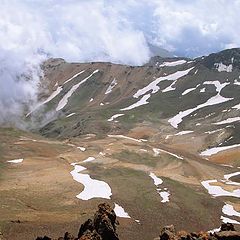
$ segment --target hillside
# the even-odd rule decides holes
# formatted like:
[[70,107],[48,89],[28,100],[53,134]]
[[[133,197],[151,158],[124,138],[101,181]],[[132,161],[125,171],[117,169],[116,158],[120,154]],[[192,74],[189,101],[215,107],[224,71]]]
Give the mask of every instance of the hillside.
[[152,239],[159,235],[159,226],[174,224],[179,229],[190,231],[210,230],[219,227],[222,221],[235,224],[238,231],[240,222],[240,170],[240,135],[240,49],[230,49],[198,59],[153,57],[145,66],[130,66],[108,63],[69,63],[61,59],[50,59],[43,64],[44,77],[39,88],[39,105],[32,108],[22,118],[29,126],[29,132],[14,129],[0,128],[0,141],[1,169],[0,174],[1,214],[0,229],[8,239],[33,239],[38,235],[51,235],[58,237],[63,228],[75,233],[78,228],[78,224],[93,214],[95,205],[104,200],[113,206],[120,223],[119,230],[119,239]]

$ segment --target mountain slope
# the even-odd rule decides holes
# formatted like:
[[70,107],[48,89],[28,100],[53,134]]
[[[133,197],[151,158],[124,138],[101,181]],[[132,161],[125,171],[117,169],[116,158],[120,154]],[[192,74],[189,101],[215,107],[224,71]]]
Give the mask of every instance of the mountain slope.
[[[92,215],[95,205],[105,201],[114,207],[120,222],[119,233],[120,239],[151,239],[159,234],[158,225],[174,224],[177,228],[195,231],[215,229],[222,222],[240,223],[239,213],[240,209],[239,168],[240,150],[239,128],[240,80],[239,49],[231,49],[208,56],[196,59],[153,57],[147,65],[137,67],[105,63],[68,63],[61,59],[50,59],[42,65],[45,75],[42,81],[39,97],[40,104],[29,111],[24,118],[34,133],[21,132],[11,129],[1,129],[1,183],[0,187],[1,201],[5,207],[1,211],[2,218],[0,224],[5,235],[10,239],[33,239],[36,234],[44,235],[49,232],[53,235],[58,236],[63,227],[73,232],[77,231],[79,221],[83,221]],[[22,162],[11,162],[23,158]]]

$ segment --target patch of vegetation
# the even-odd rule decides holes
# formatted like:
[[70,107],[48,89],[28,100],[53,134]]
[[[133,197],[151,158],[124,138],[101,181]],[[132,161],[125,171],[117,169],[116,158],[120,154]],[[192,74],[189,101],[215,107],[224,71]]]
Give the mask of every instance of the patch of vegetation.
[[155,167],[157,163],[157,158],[147,153],[138,153],[131,151],[127,150],[123,150],[123,151],[116,153],[114,153],[111,157],[119,160],[123,162],[133,163],[136,164],[140,164],[147,165],[153,167]]

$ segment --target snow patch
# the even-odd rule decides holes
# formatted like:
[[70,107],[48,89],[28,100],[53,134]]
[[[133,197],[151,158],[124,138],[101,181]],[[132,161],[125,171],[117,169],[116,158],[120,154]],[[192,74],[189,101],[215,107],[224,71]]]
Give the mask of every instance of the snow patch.
[[125,108],[119,110],[123,111],[130,110],[136,108],[140,106],[145,105],[149,103],[147,100],[151,97],[151,94],[145,94],[147,95],[143,95],[141,99],[137,102]]
[[73,86],[72,87],[64,96],[60,101],[57,106],[56,111],[58,111],[62,109],[67,105],[68,101],[68,100],[72,95],[80,86],[81,85],[84,83],[95,74],[98,72],[99,72],[99,70],[95,70],[94,72],[87,77],[77,84]]
[[76,197],[82,200],[88,200],[94,198],[99,198],[110,199],[110,198],[112,194],[110,186],[105,182],[103,181],[93,179],[87,174],[79,173],[81,172],[85,170],[86,170],[86,168],[79,165],[76,164],[78,163],[73,163],[70,165],[74,166],[74,170],[73,170],[70,172],[74,180],[84,185],[84,190],[79,194]]
[[114,211],[115,212],[117,217],[124,218],[131,218],[128,213],[124,210],[124,208],[119,205],[115,203],[113,204],[115,204]]
[[83,152],[87,149],[84,147],[76,147],[79,149]]
[[169,199],[170,193],[166,191],[161,191],[163,192],[159,192],[160,196],[162,197],[162,201],[160,202],[164,203],[169,202]]
[[218,71],[219,72],[224,72],[222,71],[228,72],[232,72],[233,68],[232,64],[228,65],[226,65],[221,62],[222,63],[215,63],[214,65]]
[[7,162],[12,163],[19,164],[17,163],[22,163],[24,159],[16,159],[12,160],[8,160]]
[[69,82],[80,75],[84,72],[86,71],[84,70],[82,71],[81,71],[77,73],[63,83],[63,85],[67,84]]
[[229,218],[222,216],[221,215],[221,220],[225,223],[239,224],[240,224],[240,222],[239,222],[235,220],[233,220]]
[[89,162],[91,162],[95,160],[95,158],[93,157],[89,157],[83,161],[84,163]]
[[208,82],[204,82],[204,84],[214,84],[215,86],[217,91],[217,95],[214,96],[207,100],[206,102],[196,106],[196,107],[182,111],[181,111],[175,116],[169,119],[168,121],[174,128],[178,128],[178,126],[183,120],[183,118],[189,115],[193,112],[199,109],[209,106],[215,105],[229,101],[233,99],[234,98],[226,98],[221,96],[220,93],[223,88],[230,83],[221,83],[218,81],[211,81],[213,82],[206,81]]
[[117,84],[117,82],[115,78],[114,78],[112,82],[110,84],[105,93],[105,95],[111,93],[113,89]]
[[238,147],[240,147],[240,144],[236,144],[234,145],[226,146],[218,147],[210,148],[200,153],[200,155],[205,156],[210,156],[218,153],[219,152],[227,150]]
[[129,137],[122,135],[108,135],[108,137],[115,138],[121,138],[130,140],[138,142],[142,142],[142,140],[140,139],[134,139],[136,138]]
[[205,180],[207,181],[202,181],[201,184],[205,187],[203,188],[207,189],[209,194],[215,197],[224,196],[236,197],[239,198],[240,196],[240,189],[236,189],[231,192],[229,191],[224,190],[222,187],[218,186],[211,185],[211,183],[216,183],[219,181],[215,180]]
[[185,90],[182,94],[183,96],[197,89],[200,84],[199,83],[196,87],[190,88]]
[[158,186],[159,185],[163,183],[162,179],[161,179],[155,175],[155,174],[151,172],[149,175],[153,180],[154,181],[154,185]]
[[143,88],[138,90],[134,95],[134,96],[132,97],[137,98],[143,95],[144,95],[148,92],[151,91],[151,94],[157,93],[160,89],[161,88],[157,85],[162,81],[166,80],[170,80],[174,81],[188,74],[194,67],[193,67],[186,70],[180,71],[178,71],[172,74],[161,77],[158,78]]
[[76,114],[77,113],[72,113],[68,115],[65,117],[68,118]]
[[222,209],[222,211],[225,215],[232,216],[240,217],[240,212],[238,212],[235,210],[234,210],[233,206],[229,204],[225,204]]
[[189,134],[194,132],[192,131],[188,130],[190,131],[185,131],[177,132],[179,133],[175,134],[176,136]]
[[169,67],[181,65],[187,62],[186,60],[178,60],[176,61],[168,62],[164,62],[160,65],[158,66],[161,67],[166,67],[164,66]]
[[232,117],[234,118],[229,118],[225,120],[218,122],[212,124],[217,125],[232,123],[233,122],[240,121],[240,117]]
[[114,115],[110,118],[106,121],[112,121],[117,118],[123,116],[125,114],[116,114]]

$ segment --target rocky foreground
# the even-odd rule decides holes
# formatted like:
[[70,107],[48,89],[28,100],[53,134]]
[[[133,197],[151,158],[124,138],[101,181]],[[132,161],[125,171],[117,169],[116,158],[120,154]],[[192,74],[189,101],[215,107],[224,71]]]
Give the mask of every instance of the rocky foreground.
[[[98,209],[93,218],[93,220],[89,219],[84,223],[80,227],[77,237],[68,232],[65,233],[63,237],[59,237],[58,240],[120,240],[116,231],[116,227],[119,223],[116,219],[116,215],[113,209],[107,203],[103,203],[98,205]],[[220,229],[216,232],[198,232],[200,233],[192,232],[190,233],[183,231],[176,232],[176,231],[173,225],[169,226],[165,226],[162,230],[159,237],[154,240],[240,240],[240,232],[236,231],[233,224],[227,223],[221,225]],[[42,237],[37,237],[36,240],[54,240],[47,236]]]

